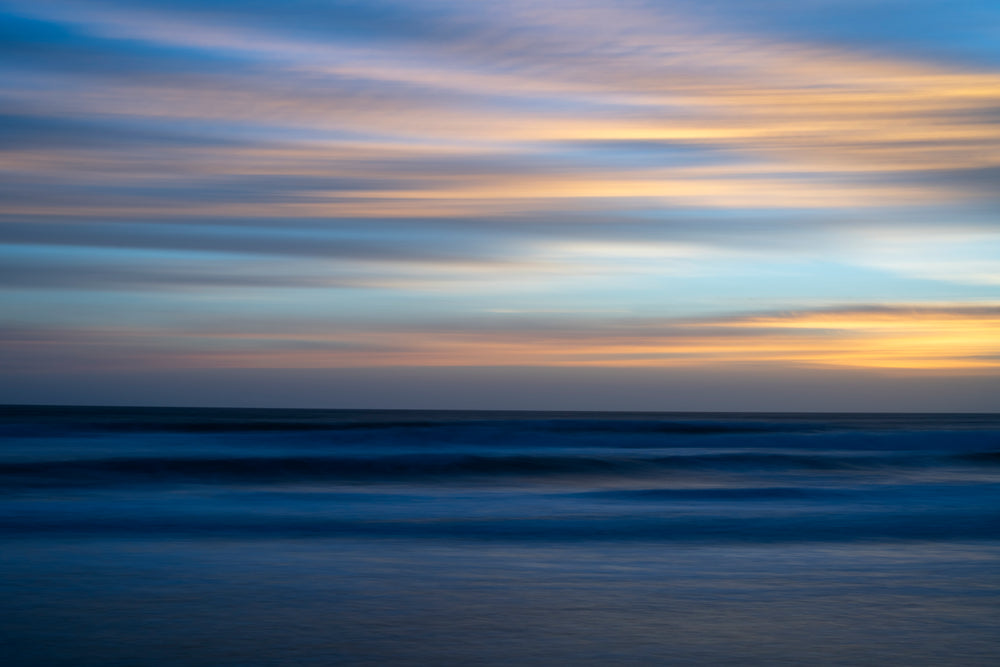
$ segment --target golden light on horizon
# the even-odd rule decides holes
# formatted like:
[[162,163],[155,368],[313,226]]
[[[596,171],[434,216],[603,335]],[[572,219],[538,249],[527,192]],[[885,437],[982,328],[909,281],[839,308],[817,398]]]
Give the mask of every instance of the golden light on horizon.
[[[512,366],[594,366],[630,368],[711,367],[746,364],[781,367],[843,367],[923,371],[995,372],[1000,365],[1000,310],[995,308],[953,309],[916,308],[908,311],[818,311],[769,316],[734,317],[728,320],[626,322],[591,332],[582,331],[418,330],[347,330],[325,334],[289,333],[242,334],[230,331],[198,335],[197,351],[181,351],[164,358],[167,365],[218,367],[292,368]],[[124,337],[141,354],[145,339],[155,334],[121,331],[111,334]]]

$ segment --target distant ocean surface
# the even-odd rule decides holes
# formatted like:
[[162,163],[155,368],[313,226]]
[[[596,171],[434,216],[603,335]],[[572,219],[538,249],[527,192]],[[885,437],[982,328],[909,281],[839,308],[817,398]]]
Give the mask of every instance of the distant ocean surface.
[[13,666],[568,665],[1000,665],[1000,415],[603,413],[125,408],[6,406],[0,414],[0,664]]

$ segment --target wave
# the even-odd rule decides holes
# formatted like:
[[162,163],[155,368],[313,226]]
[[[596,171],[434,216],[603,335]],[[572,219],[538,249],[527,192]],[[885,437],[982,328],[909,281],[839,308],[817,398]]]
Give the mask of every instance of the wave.
[[982,452],[974,452],[955,455],[955,459],[968,463],[986,465],[1000,465],[1000,451],[986,451]]
[[321,433],[357,432],[415,434],[432,430],[436,432],[447,431],[452,436],[479,437],[495,434],[602,436],[613,435],[663,435],[696,436],[785,433],[812,433],[831,430],[823,424],[748,423],[717,421],[665,421],[537,420],[521,421],[490,420],[458,421],[412,420],[370,421],[234,419],[193,420],[189,419],[147,419],[143,420],[96,420],[82,423],[2,424],[3,434],[18,437],[68,435],[79,433],[178,433],[182,434]]
[[712,487],[710,488],[661,488],[639,489],[621,489],[589,492],[579,495],[590,498],[644,502],[651,500],[680,501],[702,501],[791,500],[838,497],[844,496],[846,492],[823,489],[792,487]]
[[997,518],[993,514],[959,511],[889,512],[877,513],[809,513],[792,516],[696,516],[681,514],[667,516],[442,518],[396,519],[347,519],[258,514],[135,516],[110,514],[81,516],[29,513],[0,517],[0,533],[7,535],[66,535],[179,538],[195,537],[253,539],[340,538],[372,538],[483,541],[524,541],[547,542],[570,541],[742,542],[753,543],[784,542],[859,542],[969,540],[997,540]]
[[0,405],[0,424],[74,428],[98,430],[175,431],[187,432],[246,431],[389,429],[457,427],[494,427],[534,429],[555,432],[595,432],[704,434],[790,432],[915,430],[956,429],[1000,429],[1000,414],[766,413],[590,412],[398,410],[199,408],[175,408]]
[[519,455],[451,453],[396,454],[385,456],[289,456],[108,458],[84,460],[11,462],[0,464],[0,478],[7,488],[54,486],[84,486],[131,483],[275,483],[328,481],[429,481],[467,477],[485,478],[594,476],[605,477],[634,477],[689,472],[862,472],[949,465],[992,466],[1000,463],[1000,452],[950,454],[898,453],[880,454],[748,452],[721,452],[715,453],[658,455],[654,456]]
[[266,482],[413,479],[473,475],[486,476],[584,474],[601,474],[635,472],[644,467],[644,462],[589,457],[448,455],[444,454],[414,454],[363,458],[357,457],[305,456],[221,458],[127,458],[50,462],[0,463],[0,473],[10,484],[20,481],[26,485],[88,485],[96,483],[159,481],[216,483],[237,482]]

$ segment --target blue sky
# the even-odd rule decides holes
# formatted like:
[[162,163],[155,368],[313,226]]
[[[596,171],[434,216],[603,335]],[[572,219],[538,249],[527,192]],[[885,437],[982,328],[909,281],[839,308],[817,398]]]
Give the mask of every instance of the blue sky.
[[502,3],[440,0],[243,2],[163,0],[2,1],[0,141],[0,276],[5,402],[341,407],[704,410],[1000,410],[1000,86],[1000,6],[986,1],[514,0]]

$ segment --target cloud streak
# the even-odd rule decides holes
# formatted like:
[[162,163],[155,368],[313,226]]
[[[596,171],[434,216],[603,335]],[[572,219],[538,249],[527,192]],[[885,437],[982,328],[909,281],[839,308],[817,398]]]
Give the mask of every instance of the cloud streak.
[[1000,323],[1000,306],[871,306],[679,320],[610,319],[581,316],[493,316],[472,326],[455,321],[418,324],[397,323],[373,331],[356,324],[330,322],[324,325],[284,322],[279,329],[245,322],[239,327],[168,329],[41,330],[11,329],[6,336],[21,360],[34,357],[48,367],[52,360],[41,361],[51,347],[75,351],[57,360],[60,367],[106,366],[108,350],[132,350],[118,358],[118,364],[166,367],[317,368],[447,366],[588,367],[593,366],[683,368],[728,365],[765,369],[838,367],[994,374],[1000,366],[1000,341],[995,334]]
[[[998,11],[988,3],[916,3],[902,14],[891,0],[868,3],[746,3],[625,0],[514,0],[500,4],[447,0],[257,3],[138,0],[11,0],[5,3],[0,103],[0,291],[23,330],[48,332],[45,345],[76,365],[85,339],[94,364],[279,367],[512,366],[724,367],[734,365],[995,372],[994,317],[978,309],[994,302],[1000,278],[1000,202],[995,185],[1000,167],[1000,51],[983,38],[985,22]],[[204,333],[206,310],[237,323],[275,319],[295,330],[251,339],[239,327]],[[787,311],[792,318],[728,314]],[[544,324],[515,314],[549,312]],[[17,353],[39,349],[18,338]]]

